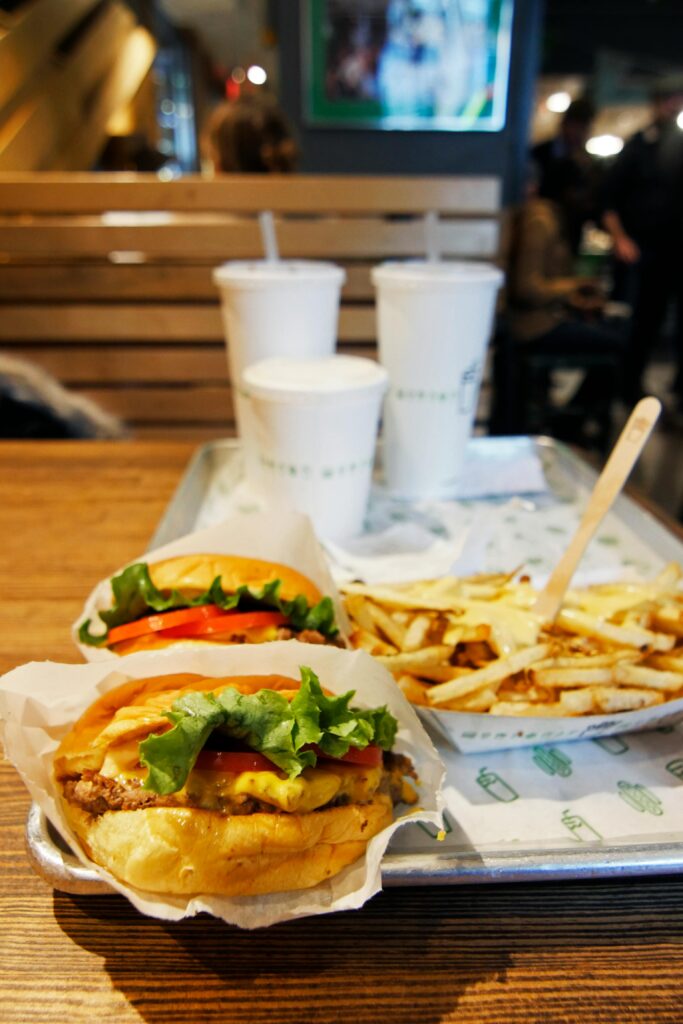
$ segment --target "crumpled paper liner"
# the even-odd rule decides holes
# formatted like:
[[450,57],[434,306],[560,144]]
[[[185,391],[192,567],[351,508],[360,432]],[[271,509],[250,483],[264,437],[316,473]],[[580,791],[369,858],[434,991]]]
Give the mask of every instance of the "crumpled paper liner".
[[[8,758],[14,763],[31,795],[83,864],[94,870],[99,877],[128,898],[141,913],[167,920],[178,920],[204,911],[242,928],[255,928],[304,916],[358,908],[381,889],[381,860],[393,832],[408,820],[441,824],[443,764],[414,712],[386,670],[364,653],[282,640],[268,644],[229,646],[214,649],[179,647],[130,655],[117,660],[80,665],[36,662],[17,668],[0,678],[0,734]],[[318,675],[323,685],[336,693],[356,690],[353,702],[361,706],[387,705],[400,724],[395,749],[411,758],[420,778],[418,810],[403,809],[392,825],[370,840],[365,856],[333,878],[309,890],[238,898],[225,898],[216,896],[166,897],[127,887],[87,858],[63,817],[52,778],[53,754],[73,723],[95,699],[128,679],[178,672],[195,672],[210,676],[277,673],[299,679],[299,666],[308,664]]]
[[[343,635],[348,632],[348,622],[326,560],[308,517],[295,512],[237,514],[214,526],[188,534],[168,544],[143,554],[127,564],[143,561],[151,563],[175,556],[201,553],[236,555],[275,562],[292,567],[310,579],[324,596],[329,596],[333,601],[337,623]],[[110,577],[97,584],[87,599],[83,612],[72,627],[72,637],[86,661],[120,660],[120,656],[105,647],[99,648],[79,643],[78,630],[83,621],[91,619],[91,631],[96,633],[102,624],[98,616],[99,611],[111,607],[112,599]],[[111,573],[112,578],[123,570],[123,566]],[[183,641],[177,641],[176,646],[182,645]]]

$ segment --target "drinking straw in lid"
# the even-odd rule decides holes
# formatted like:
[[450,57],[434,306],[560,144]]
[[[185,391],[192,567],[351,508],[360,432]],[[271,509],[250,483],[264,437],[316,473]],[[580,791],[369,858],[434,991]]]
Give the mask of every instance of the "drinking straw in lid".
[[279,260],[279,253],[273,215],[272,211],[267,210],[259,213],[258,218],[262,241],[265,254],[265,259],[270,262],[275,262]]
[[438,262],[440,259],[440,249],[438,241],[438,215],[436,211],[427,211],[424,216],[425,244],[427,262]]

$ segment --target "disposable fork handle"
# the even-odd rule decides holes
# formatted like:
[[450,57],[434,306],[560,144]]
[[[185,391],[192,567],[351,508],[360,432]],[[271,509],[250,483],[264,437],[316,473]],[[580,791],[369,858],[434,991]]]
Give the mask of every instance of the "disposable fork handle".
[[566,591],[588,544],[626,482],[661,412],[661,403],[655,397],[645,397],[635,406],[595,485],[577,530],[543,590],[539,595],[533,609],[545,622],[553,622],[559,611]]

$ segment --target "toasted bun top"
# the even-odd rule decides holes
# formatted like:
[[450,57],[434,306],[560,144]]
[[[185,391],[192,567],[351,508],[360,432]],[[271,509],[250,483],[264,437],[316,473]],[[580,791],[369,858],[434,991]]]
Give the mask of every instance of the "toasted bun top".
[[176,557],[150,564],[149,569],[152,581],[159,590],[181,589],[200,593],[208,589],[217,576],[221,576],[221,585],[225,591],[232,591],[244,585],[257,589],[277,579],[282,581],[280,596],[288,601],[302,593],[311,604],[317,604],[323,596],[318,589],[307,577],[288,566],[272,562],[233,555],[194,554]]
[[77,721],[61,742],[55,756],[55,772],[58,777],[87,769],[99,770],[109,746],[135,739],[141,740],[153,732],[169,728],[169,722],[163,713],[183,694],[193,691],[218,693],[231,686],[245,694],[252,694],[262,689],[277,690],[290,700],[300,688],[300,681],[280,675],[211,677],[188,673],[177,673],[148,678],[131,680],[113,689],[96,700]]

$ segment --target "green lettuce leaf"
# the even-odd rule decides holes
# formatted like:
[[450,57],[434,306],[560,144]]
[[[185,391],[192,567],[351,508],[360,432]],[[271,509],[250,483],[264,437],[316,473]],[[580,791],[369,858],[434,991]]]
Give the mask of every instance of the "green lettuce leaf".
[[139,744],[140,762],[149,769],[145,787],[161,795],[174,793],[183,787],[200,751],[214,728],[222,724],[224,712],[213,694],[189,693],[176,700],[170,712],[164,712],[173,725],[173,729],[161,734],[153,734]]
[[175,609],[216,603],[223,611],[240,610],[244,611],[270,609],[280,611],[294,630],[317,630],[327,638],[333,638],[338,632],[334,615],[334,607],[329,596],[311,607],[303,594],[289,600],[280,599],[281,580],[275,580],[258,589],[242,586],[228,593],[222,589],[220,576],[216,577],[207,591],[192,598],[185,597],[179,589],[165,593],[156,588],[151,579],[147,563],[137,563],[128,567],[111,580],[113,603],[111,608],[99,612],[99,617],[107,628],[104,632],[90,632],[91,619],[84,621],[79,629],[79,640],[88,646],[106,646],[109,629],[137,620],[153,612],[163,612]]
[[291,778],[298,776],[305,768],[316,764],[316,754],[308,747],[313,743],[330,756],[341,757],[352,747],[363,748],[372,742],[387,751],[393,744],[398,724],[387,708],[361,709],[349,706],[355,690],[340,696],[326,697],[315,674],[309,667],[301,667],[301,688],[291,702],[279,692],[266,690],[246,695],[228,687],[216,697],[211,694],[190,693],[178,699],[167,714],[173,728],[163,733],[150,736],[140,744],[140,761],[149,769],[144,787],[165,796],[182,788],[210,734],[216,729],[264,755]]

